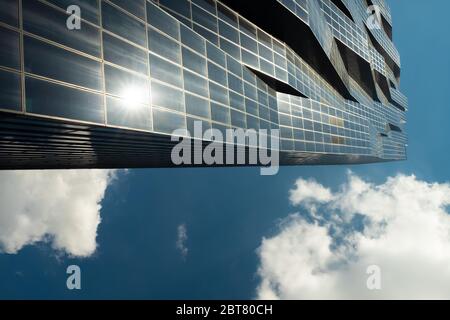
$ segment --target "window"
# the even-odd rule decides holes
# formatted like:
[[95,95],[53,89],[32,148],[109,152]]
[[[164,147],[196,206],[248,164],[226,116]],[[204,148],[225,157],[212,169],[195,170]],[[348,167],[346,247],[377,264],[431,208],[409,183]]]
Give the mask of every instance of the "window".
[[20,111],[21,107],[21,103],[20,76],[17,74],[8,72],[0,70],[0,109],[6,109],[11,110]]
[[[214,15],[217,15],[215,1],[211,0],[193,0],[191,1],[209,12]],[[194,5],[193,8],[195,7]]]
[[193,21],[199,24],[207,29],[216,33],[217,33],[217,18],[214,16],[195,6],[192,6],[193,12]]
[[28,77],[26,79],[26,112],[51,116],[98,123],[104,123],[104,116],[103,97],[100,95],[79,90]]
[[194,31],[201,35],[203,37],[207,40],[215,44],[216,45],[218,45],[218,37],[216,32],[211,32],[204,28],[196,24],[194,24],[193,27]]
[[149,49],[153,52],[176,63],[180,63],[181,59],[181,51],[179,43],[166,36],[155,30],[149,29],[148,33],[149,39]]
[[261,90],[258,90],[258,101],[261,105],[268,106],[268,97],[267,93]]
[[247,122],[247,128],[250,129],[259,130],[259,119],[255,117],[249,115],[248,114],[246,118]]
[[191,3],[186,0],[159,0],[160,4],[168,8],[185,17],[189,18],[191,17],[190,8],[190,4]]
[[98,0],[46,0],[51,3],[52,3],[61,8],[65,10],[72,5],[76,5],[80,7],[81,11],[81,18],[98,25],[99,24],[98,11]]
[[272,40],[270,36],[261,30],[259,28],[258,33],[258,41],[263,44],[270,48],[271,50],[272,46]]
[[220,38],[220,48],[227,53],[236,59],[240,60],[240,49],[238,46],[231,42],[223,38]]
[[207,80],[193,73],[186,70],[184,70],[184,87],[186,91],[189,91],[205,97],[208,97],[208,87]]
[[40,41],[30,37],[24,36],[24,45],[25,71],[30,73],[70,83],[100,91],[104,88],[102,84],[101,65],[99,62],[57,47]]
[[166,13],[161,9],[155,5],[148,1],[147,1],[146,5],[147,9],[147,17],[148,23],[155,27],[157,29],[178,40],[180,36],[179,26],[179,22],[174,18]]
[[[187,130],[188,130],[191,137],[202,139],[204,135],[204,134],[207,130],[211,129],[211,123],[208,121],[203,120],[189,117],[186,117],[187,125]],[[198,126],[201,125],[201,128]],[[197,128],[197,131],[195,129]],[[202,130],[198,131],[200,129]]]
[[[294,144],[292,140],[288,140],[282,139],[281,142],[281,150],[287,150],[285,151],[293,150],[294,148]],[[313,149],[312,151],[314,151]]]
[[147,130],[151,130],[151,116],[150,107],[148,106],[136,104],[131,104],[127,101],[123,99],[119,99],[110,97],[107,97],[107,118],[108,124],[123,127],[127,127],[136,129]]
[[[218,130],[221,134],[221,136],[215,136],[211,137],[215,139],[213,140],[216,141],[222,142],[226,138],[227,134],[226,130],[230,127],[223,125],[215,123],[211,123],[212,129]],[[209,135],[208,135],[209,137],[211,136]],[[207,139],[210,140],[212,139]]]
[[104,57],[105,60],[140,73],[147,75],[147,54],[142,50],[106,33],[103,33]]
[[293,131],[294,135],[294,139],[299,140],[305,140],[305,137],[304,132],[305,131],[301,130],[294,129]]
[[226,124],[230,124],[230,111],[229,109],[215,103],[211,103],[211,118],[212,120]]
[[261,58],[260,61],[260,67],[261,71],[262,71],[268,74],[273,76],[274,74],[274,68],[273,64]]
[[274,111],[270,111],[270,118],[271,122],[276,123],[274,124],[278,124],[279,122],[279,116],[278,112]]
[[220,20],[219,21],[219,34],[225,38],[237,44],[239,44],[239,33],[236,29],[232,27],[228,24]]
[[119,10],[104,2],[102,2],[102,18],[103,28],[104,28],[122,37],[139,45],[146,47],[146,33],[144,24],[122,12]]
[[292,126],[291,118],[293,117],[284,114],[280,114],[279,117],[280,125],[288,126]]
[[242,47],[256,54],[258,54],[258,44],[257,42],[246,35],[245,34],[241,34],[240,38],[241,44]]
[[260,44],[259,47],[259,55],[263,58],[269,61],[269,62],[273,62],[273,54],[272,50],[271,50],[264,46]]
[[207,56],[210,60],[215,62],[221,66],[225,68],[226,66],[226,58],[225,53],[215,46],[211,44],[207,43]]
[[184,112],[185,110],[184,103],[184,99],[183,92],[179,90],[172,88],[156,82],[152,81],[151,86],[151,92],[152,104],[155,106],[164,107],[172,110]]
[[242,65],[237,61],[231,57],[228,56],[227,59],[227,67],[229,71],[237,76],[242,78]]
[[245,111],[244,101],[244,97],[231,91],[229,91],[230,107],[243,111]]
[[243,63],[251,66],[257,69],[259,69],[259,60],[257,56],[243,49],[241,51]]
[[260,105],[259,108],[259,117],[265,120],[269,121],[270,119],[270,113],[269,109]]
[[183,87],[182,76],[182,71],[181,67],[166,61],[160,58],[150,54],[150,69],[152,79],[157,79],[181,88]]
[[315,141],[314,140],[314,136],[313,132],[309,131],[304,131],[305,136],[305,140],[309,142]]
[[252,100],[248,99],[245,99],[246,108],[246,112],[252,114],[256,116],[258,116],[258,106],[256,102]]
[[237,16],[230,10],[221,4],[219,3],[217,3],[218,14],[219,18],[236,27],[237,27]]
[[235,91],[241,94],[243,93],[243,83],[241,79],[231,74],[228,74],[228,84],[230,89]]
[[345,138],[337,136],[331,136],[331,139],[333,144],[337,144],[344,145],[345,143]]
[[192,95],[190,94],[186,94],[186,112],[189,114],[209,119],[210,117],[210,109],[208,101]]
[[126,71],[119,69],[113,67],[109,65],[105,65],[105,74],[106,92],[115,95],[125,98],[134,102],[139,103],[148,104],[148,84],[147,79]]
[[245,114],[234,110],[230,110],[231,112],[231,122],[232,126],[240,128],[246,128],[246,118]]
[[256,85],[256,75],[247,68],[243,68],[243,79],[251,84]]
[[226,87],[227,84],[227,74],[225,70],[210,62],[208,64],[208,75],[209,79],[219,83]]
[[261,118],[260,121],[260,129],[266,130],[268,131],[267,134],[269,135],[271,134],[270,129],[270,122],[262,120]]
[[19,33],[0,27],[0,65],[16,69],[20,69],[19,46]]
[[293,138],[292,128],[280,127],[280,134],[282,138],[291,139]]
[[225,88],[219,85],[217,85],[211,82],[209,82],[210,93],[210,97],[211,99],[226,105],[229,105],[228,94],[228,90]]
[[18,27],[18,0],[4,0],[0,1],[0,21],[13,26]]
[[193,71],[199,74],[206,76],[206,59],[199,55],[186,48],[183,48],[182,52],[183,56],[183,66],[188,69]]
[[183,25],[181,25],[181,40],[183,44],[197,52],[203,55],[205,54],[205,42],[203,38],[190,29]]
[[239,23],[240,29],[242,32],[246,34],[250,37],[256,40],[257,38],[257,29],[249,22],[241,18],[239,18]]
[[23,1],[23,18],[24,30],[29,32],[91,55],[100,57],[100,33],[98,29],[81,21],[81,29],[75,32],[70,30],[66,27],[66,22],[68,15],[52,8],[38,1]]
[[295,128],[303,128],[303,123],[301,118],[293,117],[292,118],[292,126]]
[[185,116],[162,110],[153,108],[153,128],[155,132],[171,134],[176,130],[181,129],[186,129],[186,121]]
[[145,20],[145,1],[147,0],[110,0],[110,1],[124,9],[130,13],[143,20]]

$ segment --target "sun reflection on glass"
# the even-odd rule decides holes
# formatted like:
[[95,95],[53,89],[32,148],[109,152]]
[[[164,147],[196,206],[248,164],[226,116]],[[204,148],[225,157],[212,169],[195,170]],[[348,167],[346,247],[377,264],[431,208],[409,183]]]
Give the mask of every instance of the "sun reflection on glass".
[[121,95],[126,104],[129,108],[135,108],[140,105],[148,103],[147,102],[147,96],[142,88],[137,87],[133,86],[131,86],[124,89]]

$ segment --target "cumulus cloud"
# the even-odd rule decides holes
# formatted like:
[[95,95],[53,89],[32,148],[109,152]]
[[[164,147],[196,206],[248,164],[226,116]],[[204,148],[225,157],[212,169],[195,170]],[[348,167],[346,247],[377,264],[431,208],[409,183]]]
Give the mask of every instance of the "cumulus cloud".
[[[399,175],[388,179],[384,184],[376,185],[365,181],[350,173],[347,182],[335,193],[316,182],[299,179],[290,194],[292,204],[299,207],[299,212],[284,220],[277,235],[263,240],[259,251],[260,265],[258,273],[261,279],[257,292],[258,298],[265,299],[450,299],[450,218],[448,206],[450,202],[450,185],[420,181],[414,176]],[[371,276],[367,273],[374,264],[380,269],[381,290],[368,290],[367,282]]]
[[186,242],[188,238],[187,233],[187,228],[185,224],[182,224],[177,227],[177,237],[176,246],[177,248],[180,252],[183,258],[186,258],[188,253],[188,249],[186,245]]
[[328,202],[332,199],[333,196],[330,190],[321,185],[312,179],[308,180],[298,179],[295,184],[295,189],[290,190],[290,200],[292,204],[297,205],[302,203],[315,202],[321,203]]
[[65,252],[72,256],[87,257],[96,251],[96,243],[97,229],[101,220],[100,216],[101,202],[109,185],[115,176],[115,171],[107,170],[67,170],[63,171],[0,171],[0,252],[11,254],[15,254],[25,246],[43,241],[49,242],[54,249]]

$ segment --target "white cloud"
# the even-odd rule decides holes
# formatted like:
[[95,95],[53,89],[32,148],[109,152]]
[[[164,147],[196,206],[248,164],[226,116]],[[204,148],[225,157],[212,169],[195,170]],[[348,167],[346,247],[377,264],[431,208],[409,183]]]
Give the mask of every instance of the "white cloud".
[[91,255],[96,249],[97,228],[101,221],[100,216],[101,203],[108,185],[114,177],[114,171],[108,170],[67,170],[63,171],[0,171],[0,252],[15,254],[25,246],[41,241],[49,241],[54,249],[64,251],[70,255],[83,257]]
[[298,179],[295,184],[295,189],[290,191],[290,200],[292,204],[297,205],[311,201],[321,203],[328,202],[333,198],[331,191],[313,180],[308,180]]
[[176,246],[177,248],[180,252],[183,258],[186,258],[188,253],[188,249],[186,245],[186,242],[188,238],[187,233],[187,228],[185,224],[182,224],[177,227],[177,237]]
[[[401,175],[388,179],[384,184],[376,185],[364,181],[349,173],[349,181],[341,187],[339,192],[334,193],[317,183],[299,179],[290,197],[292,204],[300,206],[304,213],[292,215],[282,223],[280,233],[263,241],[259,251],[260,261],[259,274],[261,281],[257,291],[258,298],[267,299],[450,299],[450,218],[448,206],[450,202],[450,184],[425,183],[412,176]],[[368,277],[366,270],[371,264],[381,267],[381,290],[368,290],[366,284]],[[362,227],[355,227],[358,218]]]

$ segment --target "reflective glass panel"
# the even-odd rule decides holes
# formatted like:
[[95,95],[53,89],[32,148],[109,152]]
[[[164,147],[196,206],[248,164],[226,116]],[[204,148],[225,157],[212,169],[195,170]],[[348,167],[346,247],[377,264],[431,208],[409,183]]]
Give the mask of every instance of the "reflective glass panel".
[[38,1],[23,1],[23,18],[24,30],[35,34],[64,45],[94,56],[100,57],[100,34],[99,29],[81,21],[81,29],[74,31],[67,28],[66,23],[68,15]]
[[107,97],[107,118],[108,124],[118,126],[144,130],[151,130],[151,114],[150,107],[145,105],[135,104],[127,102],[127,100]]
[[19,44],[19,35],[17,32],[9,30],[5,28],[0,28],[0,65],[16,69],[20,69]]
[[27,77],[26,80],[26,112],[51,116],[91,122],[104,123],[104,116],[103,97],[100,95],[63,86],[54,84],[49,82]]
[[101,66],[100,62],[91,59],[46,43],[24,35],[24,45],[25,71],[31,73],[50,78],[101,91],[103,87],[102,80]]
[[147,64],[147,55],[145,51],[140,49],[117,38],[106,33],[103,33],[104,55],[104,59],[113,63],[130,69],[137,72],[147,75],[148,71]]
[[110,5],[105,2],[102,2],[102,18],[103,28],[104,28],[122,37],[139,45],[146,47],[146,36],[145,25],[141,22],[131,17]]
[[20,100],[21,102],[20,76],[17,74],[0,70],[0,109],[6,109],[11,110],[20,111],[21,107]]

